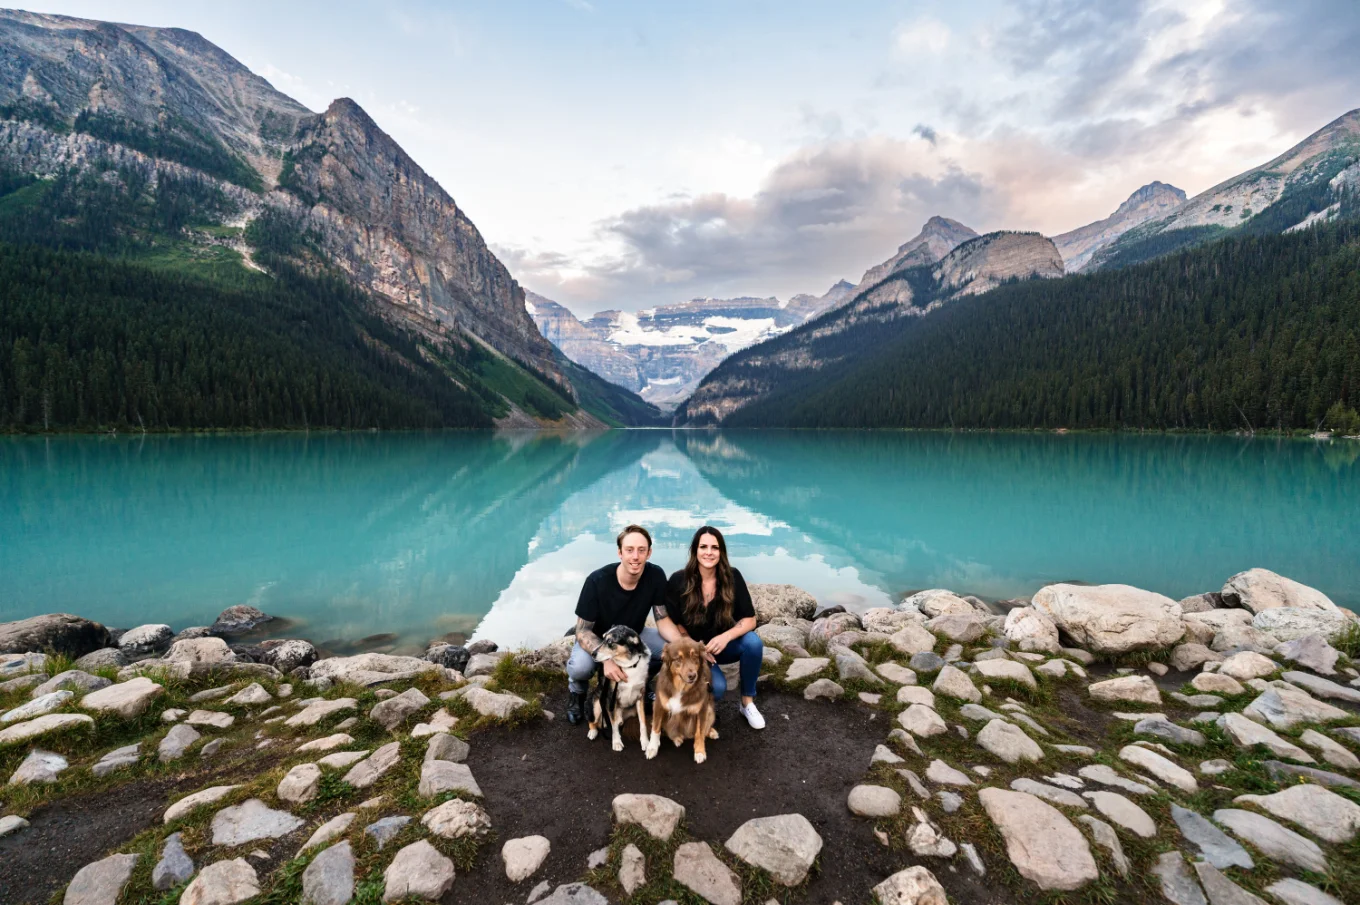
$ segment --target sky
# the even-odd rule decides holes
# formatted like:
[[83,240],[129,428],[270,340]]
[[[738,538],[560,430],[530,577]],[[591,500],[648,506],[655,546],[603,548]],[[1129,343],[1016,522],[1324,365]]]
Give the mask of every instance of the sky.
[[1194,194],[1273,157],[1360,103],[1360,4],[1353,0],[992,0],[937,2],[711,0],[627,2],[596,0],[503,0],[493,3],[390,0],[386,2],[69,0],[26,5],[36,11],[195,30],[314,111],[342,96],[354,98],[461,206],[521,284],[586,316],[602,309],[636,310],[697,297],[818,295],[886,259],[932,215],[950,216],[981,232],[1005,228],[1060,233],[1107,216],[1137,187],[1159,179]]

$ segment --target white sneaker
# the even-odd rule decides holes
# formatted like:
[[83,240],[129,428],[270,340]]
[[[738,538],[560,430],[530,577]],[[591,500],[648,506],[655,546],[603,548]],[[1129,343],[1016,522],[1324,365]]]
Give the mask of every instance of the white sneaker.
[[759,730],[765,728],[766,724],[765,720],[756,707],[754,702],[748,705],[743,705],[739,707],[739,711],[753,729]]

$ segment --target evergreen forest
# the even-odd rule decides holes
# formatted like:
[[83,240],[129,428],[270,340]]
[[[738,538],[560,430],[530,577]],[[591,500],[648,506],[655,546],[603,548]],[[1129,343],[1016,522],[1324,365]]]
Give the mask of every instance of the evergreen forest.
[[[855,327],[817,343],[818,368],[783,373],[772,383],[767,365],[728,361],[713,376],[773,388],[723,421],[731,427],[881,427],[1023,429],[1040,428],[1252,431],[1273,430],[1355,429],[1360,401],[1360,220],[1345,220],[1281,235],[1243,233],[1126,267],[1060,279],[1017,282],[950,302],[929,315]],[[794,333],[770,342],[766,362]]]

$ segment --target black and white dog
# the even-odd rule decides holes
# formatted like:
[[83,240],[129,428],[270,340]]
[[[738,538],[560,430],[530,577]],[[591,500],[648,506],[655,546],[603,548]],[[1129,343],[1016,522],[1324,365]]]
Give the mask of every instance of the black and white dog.
[[[614,626],[604,636],[595,656],[600,666],[597,670],[597,682],[589,702],[588,712],[590,716],[588,738],[594,740],[603,726],[612,726],[612,746],[614,751],[622,751],[624,747],[620,725],[626,720],[629,708],[636,708],[643,751],[648,747],[649,735],[645,711],[645,691],[647,686],[650,651],[634,630],[626,626]],[[619,683],[605,677],[602,664],[611,660],[625,673],[625,679]]]

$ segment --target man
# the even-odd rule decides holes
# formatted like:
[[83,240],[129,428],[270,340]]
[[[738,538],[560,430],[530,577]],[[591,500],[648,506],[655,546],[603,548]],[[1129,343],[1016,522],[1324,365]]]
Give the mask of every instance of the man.
[[[667,576],[659,566],[649,563],[652,540],[646,528],[630,524],[616,538],[619,562],[602,567],[589,575],[584,583],[577,605],[576,641],[566,666],[569,682],[568,722],[574,725],[583,720],[589,681],[596,668],[595,654],[605,633],[615,625],[624,625],[636,630],[651,652],[650,672],[659,670],[664,643],[682,637],[665,609]],[[610,660],[602,665],[606,676],[613,681],[624,680],[623,670]],[[644,627],[649,612],[654,616],[656,628]]]

